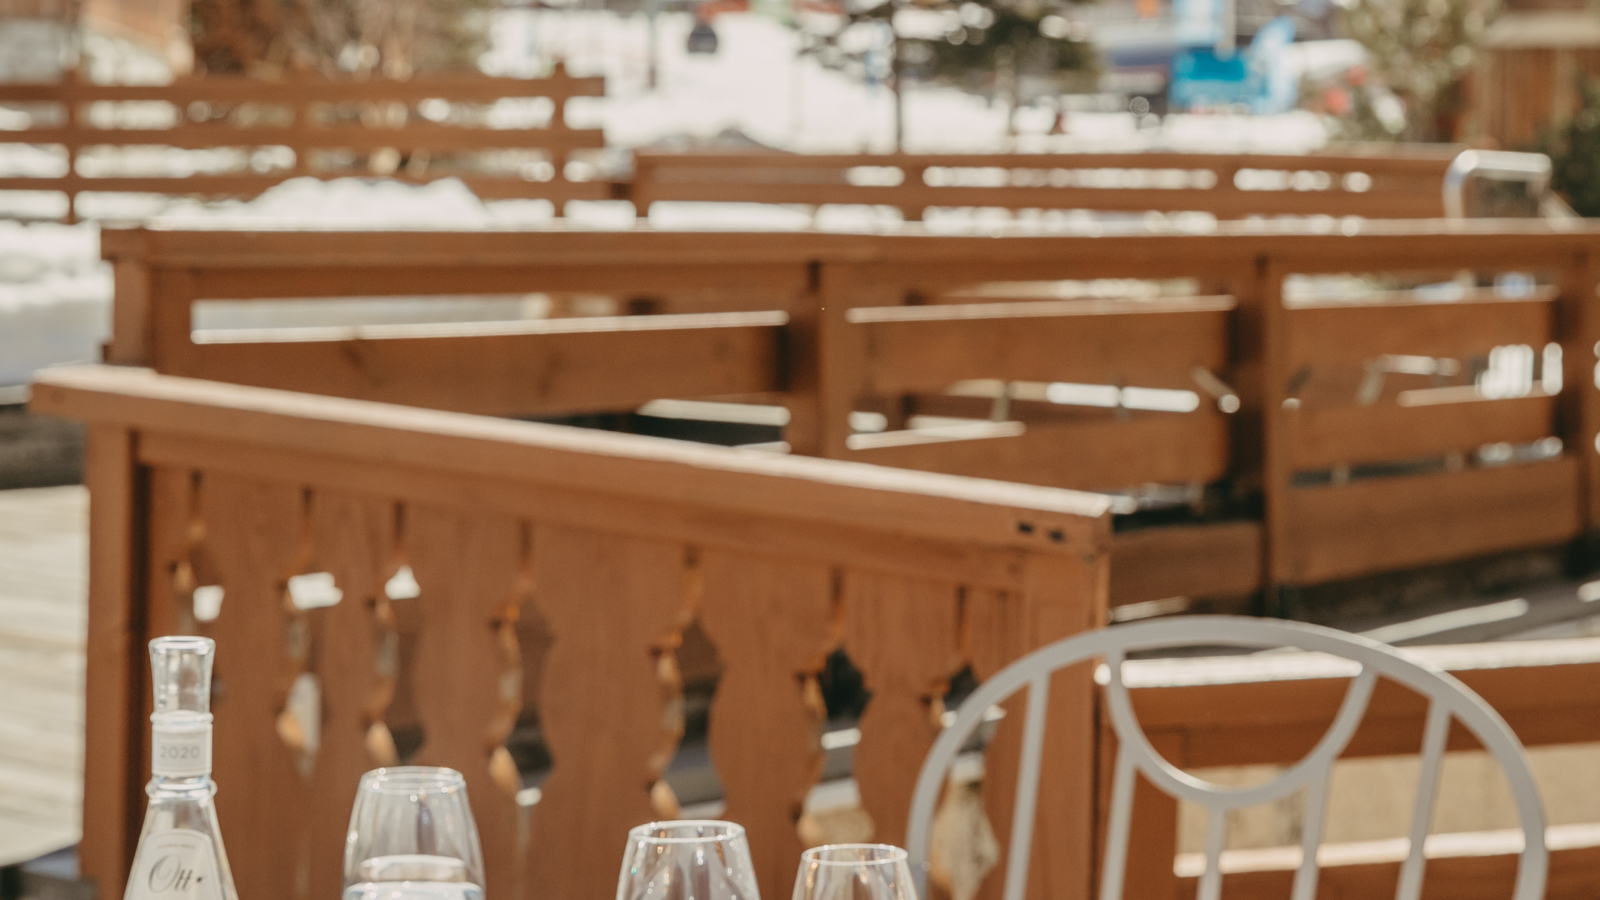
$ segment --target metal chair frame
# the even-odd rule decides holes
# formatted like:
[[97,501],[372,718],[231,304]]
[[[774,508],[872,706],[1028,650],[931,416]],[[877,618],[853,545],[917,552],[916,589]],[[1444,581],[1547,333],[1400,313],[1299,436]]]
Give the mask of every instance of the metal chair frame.
[[[916,784],[908,828],[908,852],[921,897],[926,895],[931,823],[949,767],[988,709],[1026,688],[1027,702],[1003,898],[1021,900],[1026,890],[1051,678],[1060,669],[1101,657],[1106,665],[1101,676],[1111,723],[1118,740],[1099,900],[1120,900],[1125,873],[1135,776],[1140,773],[1168,794],[1206,808],[1205,869],[1198,886],[1197,900],[1219,900],[1221,888],[1220,858],[1225,844],[1227,811],[1269,802],[1303,789],[1307,791],[1301,862],[1293,883],[1292,900],[1311,900],[1316,893],[1319,870],[1316,852],[1322,841],[1331,768],[1362,720],[1378,676],[1384,676],[1423,695],[1429,703],[1421,750],[1422,765],[1413,810],[1408,853],[1401,867],[1396,900],[1419,900],[1424,870],[1424,844],[1431,827],[1441,764],[1452,719],[1461,722],[1499,763],[1508,780],[1525,838],[1512,900],[1540,900],[1548,866],[1543,807],[1521,743],[1499,715],[1475,693],[1448,673],[1401,655],[1390,646],[1341,631],[1299,623],[1224,616],[1186,616],[1122,625],[1080,634],[1035,651],[989,678],[964,702],[928,754]],[[1270,782],[1248,787],[1226,787],[1206,782],[1172,765],[1155,750],[1139,725],[1124,683],[1121,666],[1130,652],[1200,646],[1265,649],[1296,648],[1351,660],[1359,665],[1331,726],[1308,755]]]

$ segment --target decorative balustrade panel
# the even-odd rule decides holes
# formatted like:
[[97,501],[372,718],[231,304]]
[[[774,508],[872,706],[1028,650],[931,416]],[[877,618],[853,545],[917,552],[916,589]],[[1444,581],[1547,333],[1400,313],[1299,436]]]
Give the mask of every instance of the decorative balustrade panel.
[[[449,766],[465,772],[485,851],[489,893],[518,898],[597,896],[611,889],[628,827],[679,813],[663,774],[683,738],[683,686],[676,655],[686,629],[697,623],[724,664],[711,717],[710,747],[733,817],[749,824],[765,892],[781,895],[809,838],[802,803],[821,774],[819,669],[839,647],[858,662],[873,698],[861,723],[856,775],[878,839],[899,839],[918,762],[937,731],[944,690],[961,667],[980,665],[970,634],[980,634],[988,666],[1038,645],[1044,636],[1104,621],[1105,501],[1086,495],[861,468],[437,413],[114,370],[83,370],[80,388],[38,386],[40,404],[133,427],[135,451],[125,488],[141,499],[125,533],[149,581],[122,598],[133,613],[119,641],[134,661],[150,633],[195,630],[218,641],[215,774],[225,835],[242,895],[327,897],[341,889],[341,839],[360,772],[394,762]],[[126,747],[123,782],[90,787],[84,867],[109,892],[120,888],[131,832],[101,809],[137,808],[147,747],[139,721],[122,734],[101,722],[90,741]],[[532,704],[552,765],[536,791],[507,750],[507,736]],[[1045,876],[1040,895],[1086,897],[1085,868]],[[96,670],[91,696],[133,694],[125,671]],[[1082,707],[1069,744],[1092,753],[1091,710]],[[1086,783],[1061,802],[1087,825],[1092,808]],[[540,667],[538,698],[522,696],[527,666]],[[529,621],[549,646],[523,647]],[[119,484],[99,477],[90,489],[103,499]]]

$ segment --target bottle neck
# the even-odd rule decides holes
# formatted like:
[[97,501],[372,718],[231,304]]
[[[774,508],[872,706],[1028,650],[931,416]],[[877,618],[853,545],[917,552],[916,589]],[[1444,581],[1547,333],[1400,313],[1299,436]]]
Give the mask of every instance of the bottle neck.
[[165,712],[152,714],[152,752],[151,759],[152,785],[159,782],[179,789],[192,785],[209,784],[212,765],[212,716],[208,713],[184,712]]

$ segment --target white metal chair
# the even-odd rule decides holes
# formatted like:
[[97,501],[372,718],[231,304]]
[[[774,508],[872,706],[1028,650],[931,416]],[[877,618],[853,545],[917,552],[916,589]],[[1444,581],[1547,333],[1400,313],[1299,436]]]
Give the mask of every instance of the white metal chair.
[[[1193,616],[1152,620],[1083,633],[1040,649],[1003,669],[970,695],[928,753],[913,795],[907,844],[921,897],[926,891],[932,818],[950,765],[989,708],[1026,688],[1027,703],[1003,900],[1022,900],[1027,884],[1050,680],[1059,669],[1098,658],[1105,660],[1104,691],[1112,725],[1119,740],[1099,900],[1120,900],[1125,873],[1135,775],[1141,772],[1162,791],[1206,808],[1205,870],[1199,882],[1197,900],[1218,900],[1221,890],[1220,858],[1225,842],[1227,811],[1273,801],[1303,788],[1307,791],[1302,840],[1302,861],[1294,879],[1292,900],[1311,900],[1316,894],[1319,869],[1316,850],[1321,845],[1331,768],[1360,723],[1379,675],[1416,691],[1429,701],[1407,858],[1402,865],[1396,900],[1418,900],[1424,868],[1424,839],[1430,831],[1441,762],[1452,718],[1467,728],[1499,763],[1510,785],[1525,841],[1512,900],[1537,900],[1542,896],[1548,863],[1542,803],[1520,742],[1492,707],[1450,674],[1403,657],[1387,645],[1329,628],[1289,622],[1225,616]],[[1248,787],[1226,787],[1203,781],[1175,767],[1154,750],[1139,724],[1123,681],[1122,664],[1130,652],[1214,645],[1258,649],[1291,647],[1342,657],[1360,664],[1332,724],[1311,753],[1271,782]]]

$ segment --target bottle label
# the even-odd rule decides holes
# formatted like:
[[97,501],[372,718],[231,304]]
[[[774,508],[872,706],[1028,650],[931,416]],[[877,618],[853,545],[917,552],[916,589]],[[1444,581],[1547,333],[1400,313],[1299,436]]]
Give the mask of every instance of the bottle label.
[[212,769],[211,748],[212,731],[209,725],[198,728],[170,729],[157,725],[152,730],[152,774],[158,777],[194,777],[208,775]]
[[225,892],[218,873],[217,854],[210,836],[202,832],[186,829],[177,829],[148,836],[140,846],[124,900],[224,900]]

